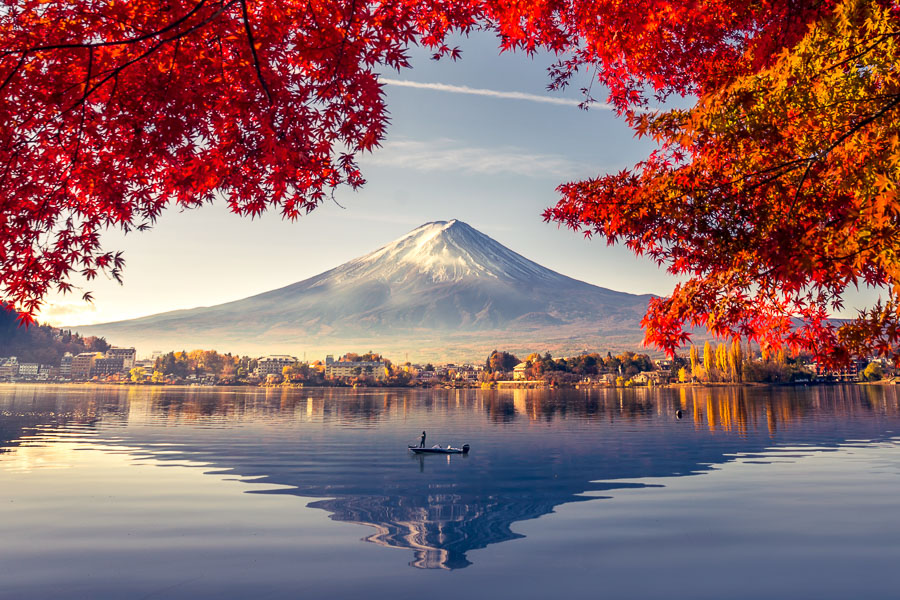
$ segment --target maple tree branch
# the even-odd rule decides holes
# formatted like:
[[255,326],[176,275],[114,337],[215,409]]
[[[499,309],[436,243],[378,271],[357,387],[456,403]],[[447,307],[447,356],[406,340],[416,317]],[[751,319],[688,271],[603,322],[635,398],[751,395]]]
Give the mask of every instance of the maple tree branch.
[[76,140],[76,144],[71,163],[70,170],[77,164],[81,143],[85,120],[87,105],[87,96],[92,76],[94,56],[94,48],[89,48],[88,65],[87,74],[84,83],[84,94],[82,98],[81,112]]
[[880,45],[881,41],[885,39],[900,36],[900,33],[886,33],[872,38],[873,42],[868,46],[860,50],[856,53],[840,61],[822,69],[824,71],[829,71],[838,68],[847,63],[857,59],[869,53]]
[[2,84],[0,84],[0,91],[2,91],[10,82],[13,78],[19,71],[23,65],[26,59],[27,55],[23,54],[20,59],[16,65],[10,73],[4,80]]
[[166,83],[163,92],[165,95],[168,91],[173,79],[172,75],[175,70],[176,62],[178,57],[180,46],[181,40],[180,38],[175,40],[173,51],[172,60],[167,74]]
[[804,160],[807,164],[806,168],[798,184],[795,188],[794,196],[787,217],[787,221],[792,218],[796,207],[802,185],[804,184],[813,164],[823,161],[834,149],[845,141],[852,135],[875,121],[900,103],[900,94],[894,94],[892,100],[885,105],[877,112],[864,119],[852,127],[826,148],[824,152],[812,155]]
[[223,4],[221,8],[210,16],[189,29],[167,38],[161,40],[137,56],[117,66],[113,69],[95,85],[78,101],[67,109],[61,112],[60,116],[80,106],[97,90],[110,80],[118,76],[123,70],[156,52],[157,50],[173,40],[177,40],[208,24],[217,18],[239,0],[230,0],[225,4]]
[[32,53],[43,51],[59,49],[95,48],[134,44],[162,35],[184,23],[200,10],[206,4],[207,0],[200,0],[193,9],[172,23],[160,29],[153,32],[128,39],[93,43],[79,43],[53,44],[22,49],[3,51],[0,56],[6,56],[18,53],[23,53],[23,56]]
[[259,59],[256,49],[251,26],[249,20],[248,9],[246,0],[240,0],[242,9],[243,21],[255,67],[258,79],[262,87],[265,92],[269,102],[271,104],[273,100],[272,96],[263,76]]
[[764,174],[773,174],[763,179],[749,184],[749,189],[756,189],[781,178],[806,164],[806,169],[797,188],[788,217],[792,216],[799,188],[804,182],[812,165],[824,159],[838,146],[853,134],[875,121],[900,103],[900,94],[886,94],[879,97],[893,99],[874,114],[861,121],[844,133],[827,148],[823,153],[817,154],[780,163],[764,169],[743,175],[721,184],[689,191],[682,194],[672,199],[667,199],[666,202],[676,201],[692,196],[695,192],[712,193]]
[[344,56],[347,40],[350,34],[350,26],[351,26],[356,12],[357,0],[352,0],[350,7],[350,10],[344,23],[345,34],[341,40],[337,60],[335,60],[331,76],[331,81],[328,85],[329,89],[333,85],[336,75]]

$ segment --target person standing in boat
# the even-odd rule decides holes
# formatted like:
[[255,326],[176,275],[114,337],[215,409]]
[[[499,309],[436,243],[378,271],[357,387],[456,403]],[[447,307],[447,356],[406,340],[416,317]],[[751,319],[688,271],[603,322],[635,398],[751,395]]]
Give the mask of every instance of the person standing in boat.
[[426,433],[427,432],[423,431],[421,437],[419,446],[420,448],[424,448],[425,447]]

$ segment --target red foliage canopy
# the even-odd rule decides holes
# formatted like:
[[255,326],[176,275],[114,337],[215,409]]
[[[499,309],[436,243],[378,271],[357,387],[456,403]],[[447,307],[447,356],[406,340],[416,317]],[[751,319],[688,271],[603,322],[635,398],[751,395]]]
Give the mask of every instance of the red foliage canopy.
[[[690,109],[629,116],[639,135],[651,135],[660,148],[632,170],[561,186],[562,200],[544,215],[586,233],[603,235],[611,242],[622,241],[637,253],[646,253],[684,280],[669,297],[653,301],[644,322],[647,341],[672,352],[688,338],[687,325],[702,326],[723,337],[749,337],[769,350],[787,344],[793,351],[808,350],[825,362],[843,363],[853,355],[897,354],[900,341],[900,208],[897,195],[900,173],[900,5],[877,1],[843,0],[810,23],[793,43],[764,59],[749,61],[731,77],[698,89],[699,101]],[[832,309],[841,308],[841,295],[849,287],[863,284],[880,287],[888,299],[840,326],[828,318]]]
[[[637,252],[649,251],[674,272],[705,277],[711,273],[701,253],[725,237],[695,238],[689,233],[710,219],[694,198],[702,180],[678,170],[721,150],[721,161],[696,164],[711,168],[741,154],[739,146],[718,143],[744,134],[706,127],[701,117],[694,126],[678,111],[653,118],[644,110],[674,94],[709,99],[779,65],[778,61],[809,36],[809,26],[830,19],[836,5],[830,0],[630,0],[435,0],[269,0],[113,0],[8,0],[0,11],[0,298],[30,316],[51,288],[69,289],[68,279],[75,268],[89,278],[104,269],[118,278],[123,258],[99,248],[99,233],[106,227],[145,229],[169,205],[193,206],[222,196],[234,212],[253,216],[271,207],[292,219],[317,207],[337,185],[360,186],[364,181],[356,163],[357,153],[377,148],[388,122],[378,72],[407,67],[407,48],[420,43],[440,56],[458,57],[458,51],[446,45],[449,33],[482,29],[496,32],[500,49],[530,52],[547,48],[561,57],[551,72],[551,88],[566,86],[575,72],[590,72],[609,90],[609,100],[640,134],[654,135],[662,148],[636,170],[560,187],[564,198],[544,216],[584,231],[626,241]],[[715,295],[687,302],[677,289],[674,297],[653,307],[647,321],[648,340],[672,351],[684,339],[683,324],[702,321],[723,335],[760,335],[774,309],[765,305],[754,328],[737,318],[708,318],[722,312]],[[657,199],[693,198],[675,221],[658,218]],[[653,206],[652,217],[634,211],[628,201]],[[671,230],[666,242],[654,246],[654,237]],[[776,344],[785,330],[765,340]],[[766,277],[765,264],[755,274]]]

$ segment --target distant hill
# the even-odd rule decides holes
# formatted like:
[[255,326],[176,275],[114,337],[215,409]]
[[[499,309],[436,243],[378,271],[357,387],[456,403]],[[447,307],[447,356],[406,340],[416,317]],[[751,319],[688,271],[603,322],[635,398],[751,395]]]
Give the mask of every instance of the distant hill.
[[643,338],[639,323],[651,296],[617,292],[573,279],[530,261],[459,220],[428,223],[376,251],[304,281],[244,299],[215,306],[173,311],[130,320],[74,328],[83,333],[104,336],[119,345],[137,345],[143,349],[212,348],[240,352],[335,352],[372,349],[392,354],[407,352],[418,359],[483,358],[492,348],[551,351],[555,354],[592,350],[635,349]]
[[80,335],[70,331],[36,323],[28,327],[19,326],[17,313],[0,304],[0,358],[15,356],[19,362],[58,365],[63,355],[67,352],[74,354],[89,351],[104,351],[110,347],[105,339],[93,337],[84,338]]

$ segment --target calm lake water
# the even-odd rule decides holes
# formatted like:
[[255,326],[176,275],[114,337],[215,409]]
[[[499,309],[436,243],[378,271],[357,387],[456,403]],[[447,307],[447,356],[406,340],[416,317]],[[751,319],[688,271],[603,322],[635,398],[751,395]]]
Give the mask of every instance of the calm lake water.
[[[894,599],[900,594],[900,398],[895,387],[512,391],[318,390],[0,386],[0,599],[400,598],[465,600],[479,598]],[[469,456],[413,456],[405,449],[426,429],[428,444],[472,445]]]

